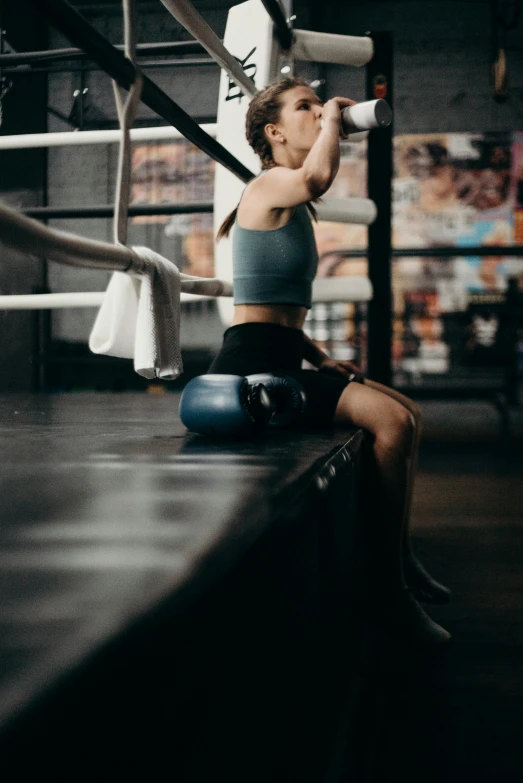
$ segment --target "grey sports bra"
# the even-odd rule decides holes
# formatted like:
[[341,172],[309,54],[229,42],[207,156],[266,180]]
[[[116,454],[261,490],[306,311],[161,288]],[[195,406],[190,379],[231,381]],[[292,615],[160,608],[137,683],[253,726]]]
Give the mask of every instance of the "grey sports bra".
[[290,304],[311,308],[312,282],[317,272],[318,256],[312,224],[306,204],[297,205],[290,221],[282,227],[271,230],[255,230],[241,227],[236,219],[234,226],[232,243],[234,304]]

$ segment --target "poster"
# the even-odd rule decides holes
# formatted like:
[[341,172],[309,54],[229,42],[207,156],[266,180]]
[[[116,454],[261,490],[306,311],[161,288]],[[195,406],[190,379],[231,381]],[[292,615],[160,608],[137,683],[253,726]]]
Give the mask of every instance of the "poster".
[[[523,243],[523,132],[499,133],[410,134],[394,137],[392,240],[394,248],[456,246],[456,256],[447,259],[441,256],[395,258],[392,268],[394,319],[393,361],[396,370],[411,377],[426,373],[448,373],[456,353],[451,336],[461,331],[451,325],[466,313],[473,295],[483,292],[504,292],[509,278],[515,278],[523,289],[523,258],[497,255],[459,256],[459,248],[494,247]],[[213,201],[214,162],[190,143],[181,140],[173,143],[136,145],[133,149],[132,203]],[[318,276],[366,275],[367,227],[319,221],[314,226],[319,256]],[[134,221],[162,223],[167,236],[178,237],[182,251],[178,266],[190,274],[214,276],[214,240],[211,214],[185,215],[137,217]],[[365,341],[365,306],[343,305],[335,313],[311,312],[308,324],[324,347],[335,346],[340,356],[358,359],[364,364]],[[343,143],[339,171],[328,193],[328,197],[366,197],[367,161],[366,143]],[[362,257],[352,258],[347,253],[362,248]]]
[[[157,204],[203,202],[213,202],[215,162],[195,146],[184,140],[169,143],[134,145],[132,152],[132,177],[131,204]],[[146,223],[165,224],[165,236],[179,238],[180,258],[173,259],[182,271],[188,274],[206,277],[214,277],[214,245],[212,212],[190,214],[140,216],[132,218],[134,223]]]
[[[392,270],[393,304],[395,318],[393,329],[393,362],[397,371],[415,379],[423,374],[447,374],[457,353],[450,337],[461,330],[448,327],[453,317],[461,323],[473,296],[481,292],[504,292],[509,277],[516,277],[523,288],[523,258],[495,255],[459,256],[459,248],[494,247],[523,243],[523,133],[458,133],[454,134],[412,134],[394,137],[392,243],[395,248],[437,248],[441,246],[456,246],[456,256],[448,258],[436,255],[394,259]],[[347,251],[367,246],[367,228],[332,224],[320,224],[315,228],[320,258],[319,275],[366,274],[366,260],[348,258]],[[366,195],[366,150],[364,144],[345,145],[339,173],[328,195]]]

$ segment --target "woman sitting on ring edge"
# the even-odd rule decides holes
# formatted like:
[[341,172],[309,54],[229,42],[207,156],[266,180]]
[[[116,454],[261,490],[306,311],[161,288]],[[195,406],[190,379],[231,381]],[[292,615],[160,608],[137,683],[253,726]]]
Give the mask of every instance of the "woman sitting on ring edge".
[[[446,643],[451,635],[428,616],[417,600],[434,604],[447,603],[451,592],[428,574],[412,551],[408,527],[414,469],[422,419],[417,404],[397,392],[365,378],[352,362],[332,360],[302,332],[319,259],[309,213],[315,214],[311,203],[327,192],[339,169],[342,109],[357,102],[339,96],[323,103],[304,80],[288,77],[261,90],[250,102],[246,118],[246,139],[261,159],[262,173],[249,182],[236,209],[225,220],[218,233],[218,239],[228,235],[233,226],[233,281],[235,310],[232,325],[225,331],[222,348],[207,372],[244,376],[266,372],[289,375],[301,382],[308,400],[304,426],[355,425],[371,433],[376,495],[380,500],[380,510],[373,520],[372,611],[378,622],[402,642],[425,645]],[[319,371],[301,369],[304,358]]]

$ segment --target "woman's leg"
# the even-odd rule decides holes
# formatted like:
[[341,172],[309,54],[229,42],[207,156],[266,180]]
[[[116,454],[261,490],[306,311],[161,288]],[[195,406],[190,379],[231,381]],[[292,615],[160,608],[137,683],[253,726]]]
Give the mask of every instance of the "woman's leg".
[[405,509],[402,540],[404,575],[407,583],[413,590],[416,598],[426,603],[443,604],[450,600],[451,592],[448,588],[438,582],[427,572],[414,553],[411,538],[411,511],[414,482],[417,469],[419,446],[422,430],[422,420],[421,409],[415,402],[399,392],[369,379],[365,379],[365,385],[386,395],[400,403],[411,414],[414,427],[411,451],[409,456],[407,482],[405,497]]
[[352,383],[346,387],[339,400],[334,419],[335,424],[353,424],[366,430],[371,434],[373,441],[373,456],[375,472],[374,481],[379,482],[373,499],[381,499],[381,515],[386,516],[388,520],[385,533],[390,545],[385,566],[389,572],[389,588],[400,592],[405,587],[401,563],[403,531],[409,481],[409,465],[414,436],[414,419],[405,407],[382,392],[367,385]]
[[413,429],[413,435],[411,443],[411,448],[408,460],[407,475],[407,482],[405,498],[405,511],[403,533],[403,544],[405,549],[410,548],[410,520],[414,481],[417,468],[419,445],[422,429],[422,420],[421,411],[417,403],[393,389],[376,382],[369,379],[365,379],[365,385],[382,393],[395,400],[408,410],[412,417]]
[[370,532],[373,538],[373,573],[370,578],[374,589],[373,604],[385,626],[405,641],[415,641],[423,643],[442,643],[451,637],[445,630],[433,622],[405,588],[402,559],[403,547],[403,532],[409,488],[409,462],[414,448],[415,422],[413,414],[397,400],[366,384],[351,383],[344,390],[337,405],[334,423],[343,425],[352,424],[367,430],[372,435],[373,476],[374,484],[371,500],[376,504],[369,521],[373,528]]

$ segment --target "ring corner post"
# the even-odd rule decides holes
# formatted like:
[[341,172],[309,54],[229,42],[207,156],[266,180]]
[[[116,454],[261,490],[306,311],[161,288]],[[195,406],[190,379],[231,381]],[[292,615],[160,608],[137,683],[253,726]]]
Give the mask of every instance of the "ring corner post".
[[[392,239],[391,234],[392,204],[393,144],[393,123],[387,127],[370,131],[368,141],[368,196],[377,206],[377,219],[369,226],[368,241],[368,273],[373,289],[373,299],[369,302],[368,319],[368,376],[374,380],[388,386],[392,385],[392,332],[393,318],[391,272]],[[374,54],[366,67],[366,100],[385,98],[393,109],[393,37],[390,31],[368,33],[374,42]]]

